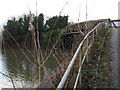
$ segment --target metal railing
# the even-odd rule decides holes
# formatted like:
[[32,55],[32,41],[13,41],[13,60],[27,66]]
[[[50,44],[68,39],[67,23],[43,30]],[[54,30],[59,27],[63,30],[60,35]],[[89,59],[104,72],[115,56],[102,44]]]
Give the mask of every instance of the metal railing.
[[[98,31],[98,27],[104,24],[105,26],[105,22],[102,22],[100,23],[93,28],[90,32],[89,31],[79,45],[71,61],[64,74],[57,88],[58,89],[62,89],[63,88],[66,81],[69,75],[75,61],[79,53],[80,53],[80,57],[79,58],[80,61],[79,68],[76,80],[74,85],[74,89],[76,89],[78,81],[78,79],[81,86],[81,72],[82,66],[85,60],[85,59],[87,55],[87,63],[88,61],[88,51],[92,44],[93,44],[94,41],[95,31],[97,35]],[[83,43],[86,41],[87,50],[86,51],[82,59],[82,49]],[[91,34],[92,34],[92,38],[93,38],[91,42],[89,42],[89,37],[87,37]]]

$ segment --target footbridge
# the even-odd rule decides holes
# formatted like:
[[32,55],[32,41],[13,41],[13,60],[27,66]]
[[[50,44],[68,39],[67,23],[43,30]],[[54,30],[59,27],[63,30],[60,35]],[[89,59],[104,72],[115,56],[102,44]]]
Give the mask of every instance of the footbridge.
[[106,23],[109,27],[113,27],[118,28],[118,24],[120,23],[120,20],[115,20],[105,19],[102,19],[98,20],[93,20],[85,22],[78,23],[71,25],[68,26],[64,28],[63,35],[75,34],[79,34],[86,35],[84,34],[91,30],[98,24],[102,22],[106,22]]

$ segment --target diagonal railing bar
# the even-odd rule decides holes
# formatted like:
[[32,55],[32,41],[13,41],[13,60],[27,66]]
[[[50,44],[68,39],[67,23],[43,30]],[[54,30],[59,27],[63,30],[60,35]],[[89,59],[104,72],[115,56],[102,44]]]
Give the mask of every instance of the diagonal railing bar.
[[[94,41],[94,35],[95,33],[94,32],[96,29],[96,33],[98,28],[98,27],[106,22],[101,22],[95,26],[90,32],[89,31],[79,45],[71,61],[64,74],[57,88],[58,89],[56,90],[61,89],[63,88],[66,81],[69,75],[75,61],[79,53],[82,49],[83,44],[85,41],[86,39],[88,44],[88,40],[87,40],[89,35],[91,34],[93,35],[93,39],[90,44],[87,48],[87,49],[83,58],[84,59],[80,58],[81,59],[80,62],[81,62],[79,68],[77,77],[74,85],[74,89],[76,89],[76,88],[79,78],[82,66],[88,53],[88,51]],[[80,53],[80,55],[81,55],[81,54]],[[81,81],[81,80],[80,79],[80,81]],[[92,34],[92,33],[93,33],[93,34]]]

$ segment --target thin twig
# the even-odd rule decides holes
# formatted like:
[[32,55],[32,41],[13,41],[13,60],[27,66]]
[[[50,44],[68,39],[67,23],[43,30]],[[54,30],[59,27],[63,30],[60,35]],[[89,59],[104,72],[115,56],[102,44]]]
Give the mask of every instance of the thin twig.
[[65,7],[68,3],[67,1],[66,3],[63,7],[59,14],[59,15],[56,20],[51,31],[49,38],[48,44],[46,49],[45,56],[46,56],[48,48],[49,48],[49,44],[51,39],[51,37],[53,33],[53,29],[55,28],[56,24],[58,21],[61,14]]

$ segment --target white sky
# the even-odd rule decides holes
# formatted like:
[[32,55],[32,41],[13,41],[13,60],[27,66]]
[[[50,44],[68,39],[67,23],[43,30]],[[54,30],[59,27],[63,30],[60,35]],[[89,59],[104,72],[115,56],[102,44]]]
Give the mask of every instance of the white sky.
[[[38,14],[41,13],[45,14],[47,16],[51,17],[59,14],[66,2],[68,2],[68,3],[63,10],[61,15],[68,15],[69,17],[69,21],[78,22],[79,14],[79,9],[80,11],[80,21],[85,21],[86,19],[86,0],[38,0]],[[13,16],[20,16],[24,14],[28,14],[29,12],[28,6],[27,6],[28,4],[33,14],[34,13],[35,15],[36,9],[36,0],[0,0],[0,26],[4,24],[7,20]],[[109,18],[114,19],[118,19],[118,4],[119,0],[87,0],[88,2],[88,20],[96,19]]]

